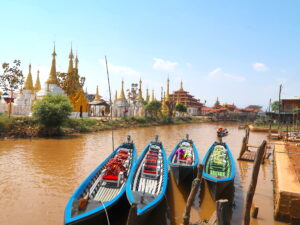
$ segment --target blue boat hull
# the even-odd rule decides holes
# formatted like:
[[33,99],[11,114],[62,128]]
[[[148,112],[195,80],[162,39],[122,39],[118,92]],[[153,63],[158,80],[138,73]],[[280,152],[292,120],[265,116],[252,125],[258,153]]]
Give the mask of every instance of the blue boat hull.
[[177,184],[178,185],[183,182],[185,181],[192,182],[192,180],[196,177],[197,173],[197,167],[199,163],[199,160],[198,151],[192,140],[189,140],[192,144],[193,149],[194,153],[194,160],[193,164],[189,165],[185,165],[174,163],[172,163],[172,160],[176,151],[182,142],[187,141],[183,139],[177,144],[170,154],[168,158],[168,164]]
[[[73,204],[79,201],[80,197],[84,191],[97,175],[104,167],[109,160],[116,154],[118,150],[127,144],[122,144],[103,161],[84,181],[78,188],[71,197],[66,207],[65,212],[65,216],[64,223],[65,225],[82,224],[95,224],[94,220],[98,221],[102,218],[106,219],[106,212],[112,209],[122,202],[128,202],[121,200],[126,200],[125,196],[126,186],[128,179],[127,179],[118,193],[114,198],[109,201],[103,203],[100,201],[89,201],[86,208],[82,213],[76,212],[75,216],[73,212],[74,209]],[[132,154],[131,171],[134,166],[136,159],[136,149],[134,144],[130,144],[134,147],[130,148],[133,149]],[[92,205],[95,204],[95,206]],[[129,203],[124,203],[127,204]]]
[[137,209],[137,213],[138,217],[137,224],[140,223],[145,220],[152,210],[160,204],[160,203],[164,198],[167,189],[168,179],[168,169],[166,155],[163,145],[161,143],[162,161],[163,159],[162,165],[163,171],[161,175],[159,176],[162,176],[162,181],[161,190],[159,194],[151,196],[151,194],[148,194],[144,192],[137,191],[132,190],[133,188],[133,184],[135,179],[140,176],[138,172],[139,169],[148,151],[149,146],[153,144],[153,142],[150,142],[146,147],[138,159],[137,162],[131,172],[129,176],[127,185],[126,189],[126,193],[128,200],[130,204],[137,203],[138,203]]
[[206,164],[208,163],[209,157],[213,150],[215,146],[221,144],[217,142],[215,142],[206,153],[204,158],[203,159],[202,163],[204,166],[203,174],[203,178],[206,180],[210,190],[210,192],[214,200],[219,200],[217,199],[223,198],[221,197],[228,194],[223,192],[228,189],[229,186],[233,187],[234,183],[235,173],[235,165],[233,157],[231,152],[227,144],[225,143],[221,143],[227,150],[230,163],[231,167],[231,171],[230,176],[221,178],[214,177],[207,173],[206,168]]

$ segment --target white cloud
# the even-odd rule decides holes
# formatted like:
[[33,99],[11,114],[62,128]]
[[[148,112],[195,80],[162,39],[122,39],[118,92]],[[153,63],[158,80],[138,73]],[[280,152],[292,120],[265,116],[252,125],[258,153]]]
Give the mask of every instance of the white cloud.
[[245,77],[231,74],[229,73],[224,72],[221,68],[216,68],[207,75],[207,79],[211,80],[218,79],[226,79],[235,81],[239,81],[240,82],[245,80]]
[[269,70],[269,69],[265,64],[260,62],[257,62],[252,65],[253,69],[259,72],[264,72]]
[[175,69],[175,68],[178,64],[177,62],[173,62],[171,61],[165,60],[158,58],[153,58],[154,61],[153,68],[158,70],[171,71]]
[[192,64],[188,62],[187,61],[186,66],[189,68],[193,67],[192,66]]
[[[140,76],[140,72],[137,71],[132,68],[126,66],[122,66],[114,65],[110,63],[108,63],[108,68],[109,72],[113,72],[122,75],[127,75],[132,77],[139,78]],[[102,64],[105,69],[106,67],[106,65],[105,60],[101,59],[100,58],[100,63]]]

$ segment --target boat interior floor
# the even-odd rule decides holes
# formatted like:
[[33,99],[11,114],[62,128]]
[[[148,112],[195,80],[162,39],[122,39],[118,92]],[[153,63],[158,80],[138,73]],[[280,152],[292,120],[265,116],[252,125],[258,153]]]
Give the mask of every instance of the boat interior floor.
[[141,208],[145,207],[147,205],[153,201],[156,197],[156,195],[145,193],[133,191],[132,194],[134,198],[138,204],[138,207]]

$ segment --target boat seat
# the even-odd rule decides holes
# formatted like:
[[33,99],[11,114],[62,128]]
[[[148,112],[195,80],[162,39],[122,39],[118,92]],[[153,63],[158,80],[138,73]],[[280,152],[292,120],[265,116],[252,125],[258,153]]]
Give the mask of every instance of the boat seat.
[[105,175],[104,174],[103,179],[108,180],[118,180],[118,176],[109,175]]
[[150,159],[146,159],[146,163],[150,165],[157,165],[158,161],[159,160]]

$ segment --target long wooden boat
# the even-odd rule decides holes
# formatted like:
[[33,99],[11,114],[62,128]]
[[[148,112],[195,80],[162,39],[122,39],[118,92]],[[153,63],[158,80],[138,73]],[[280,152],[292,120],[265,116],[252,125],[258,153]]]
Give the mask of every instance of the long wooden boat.
[[202,162],[204,166],[203,177],[207,182],[209,186],[212,196],[215,200],[219,199],[224,191],[228,185],[233,185],[234,180],[236,171],[235,170],[235,165],[233,157],[231,152],[227,144],[222,142],[215,142],[209,149],[206,154]]
[[125,194],[128,177],[136,161],[136,148],[134,143],[128,137],[128,142],[122,144],[109,155],[83,182],[74,193],[71,197],[65,209],[65,216],[64,223],[69,225],[72,224],[84,224],[101,216],[108,212],[107,210],[117,204],[121,198]]
[[157,206],[164,197],[167,188],[168,178],[168,169],[166,155],[165,150],[161,142],[158,142],[156,138],[156,141],[150,143],[146,146],[138,160],[129,177],[126,189],[126,193],[130,204],[137,203],[137,213],[139,221],[143,220],[150,211]]
[[197,173],[197,165],[199,164],[199,160],[198,151],[192,140],[188,139],[188,136],[186,139],[182,139],[175,147],[170,154],[168,158],[168,165],[169,165],[174,177],[177,184],[181,183],[183,181],[187,178],[189,177],[193,178]]

